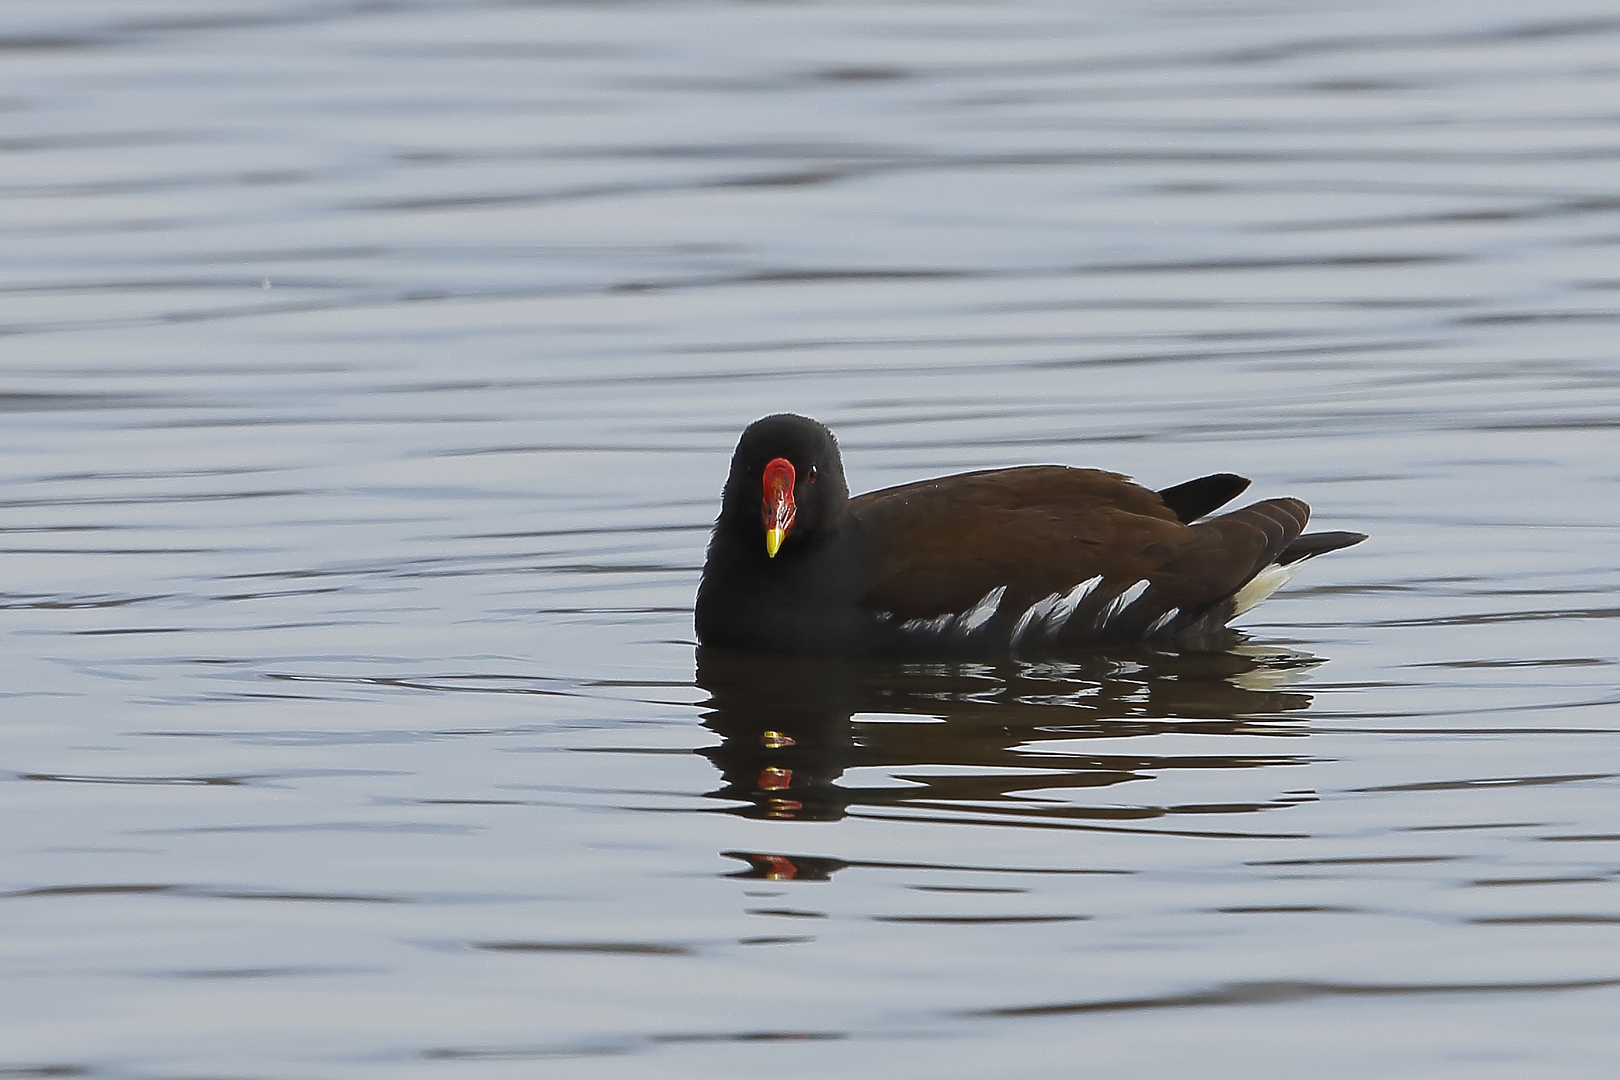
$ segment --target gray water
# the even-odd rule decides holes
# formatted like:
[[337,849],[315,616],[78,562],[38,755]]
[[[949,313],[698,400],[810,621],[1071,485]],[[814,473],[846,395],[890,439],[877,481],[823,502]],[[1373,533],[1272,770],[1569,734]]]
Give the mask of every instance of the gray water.
[[[1610,3],[836,3],[592,3],[12,0],[0,12],[0,1078],[925,1077],[1610,1077],[1620,1050],[1620,584],[1615,497],[1620,474],[1620,15]],[[695,660],[690,604],[731,446],[747,421],[785,408],[819,417],[839,433],[855,491],[969,468],[1052,461],[1116,469],[1157,487],[1221,469],[1314,504],[1314,526],[1370,532],[1246,618],[1242,645],[1209,655],[1102,655],[1063,663],[855,668]]]

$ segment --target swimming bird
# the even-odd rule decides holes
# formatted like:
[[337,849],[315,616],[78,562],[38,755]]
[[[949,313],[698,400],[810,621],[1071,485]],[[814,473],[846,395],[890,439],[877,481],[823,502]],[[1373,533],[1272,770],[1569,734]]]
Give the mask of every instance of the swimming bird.
[[1303,533],[1310,508],[1297,498],[1272,498],[1208,518],[1249,486],[1247,478],[1220,472],[1154,492],[1113,471],[1047,465],[983,470],[916,482],[850,497],[837,442],[828,427],[800,415],[778,414],[759,419],[744,431],[734,453],[696,599],[695,625],[701,645],[766,652],[855,657],[934,658],[1052,654],[1098,646],[1142,643],[1185,644],[1207,636],[1271,595],[1309,559],[1366,540],[1355,532]]

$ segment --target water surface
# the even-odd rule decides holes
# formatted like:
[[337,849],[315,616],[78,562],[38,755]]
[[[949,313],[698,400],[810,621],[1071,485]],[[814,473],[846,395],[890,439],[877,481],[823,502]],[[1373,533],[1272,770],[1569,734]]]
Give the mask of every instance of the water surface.
[[[0,789],[4,807],[0,1076],[126,1078],[866,1075],[1179,1076],[1583,1077],[1608,1074],[1620,1046],[1620,704],[1616,540],[1620,21],[1607,4],[993,4],[20,1],[0,12]],[[848,666],[696,656],[690,604],[732,443],[747,421],[790,408],[837,430],[855,491],[968,468],[1056,461],[1125,471],[1156,487],[1220,469],[1314,504],[1315,526],[1370,532],[1246,618],[1242,645],[1218,654],[1110,654],[1018,665]]]

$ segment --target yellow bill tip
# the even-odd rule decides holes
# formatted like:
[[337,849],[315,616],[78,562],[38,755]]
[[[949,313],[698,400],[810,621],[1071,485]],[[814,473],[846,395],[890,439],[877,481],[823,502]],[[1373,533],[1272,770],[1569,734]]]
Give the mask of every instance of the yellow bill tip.
[[780,528],[768,528],[765,533],[765,545],[768,556],[773,558],[778,553],[785,536],[785,530]]

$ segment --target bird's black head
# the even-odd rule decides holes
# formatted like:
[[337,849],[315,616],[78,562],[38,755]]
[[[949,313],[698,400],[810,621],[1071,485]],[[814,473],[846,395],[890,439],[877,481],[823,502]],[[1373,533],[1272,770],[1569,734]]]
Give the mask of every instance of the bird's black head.
[[734,452],[717,529],[739,540],[749,537],[766,556],[789,558],[812,547],[819,536],[839,524],[847,510],[848,491],[838,446],[830,430],[812,419],[792,414],[777,414],[756,421],[744,431]]

